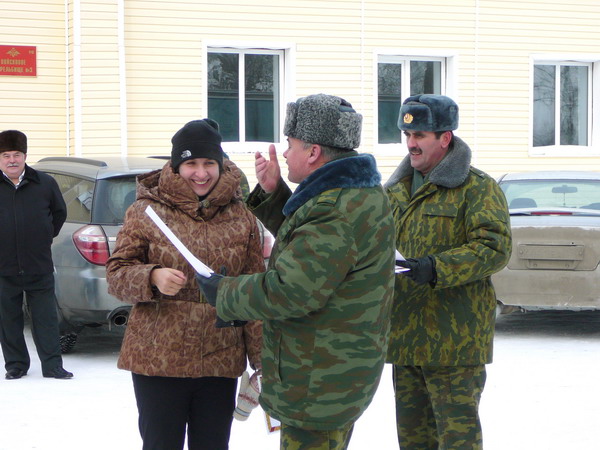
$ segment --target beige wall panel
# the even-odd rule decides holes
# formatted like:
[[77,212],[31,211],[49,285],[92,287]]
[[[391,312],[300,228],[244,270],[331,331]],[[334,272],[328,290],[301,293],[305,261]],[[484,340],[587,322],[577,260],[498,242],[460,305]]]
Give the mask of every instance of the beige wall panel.
[[[596,52],[600,37],[598,30],[600,9],[597,2],[577,2],[578,5],[562,2],[488,2],[480,2],[478,51],[480,56],[477,60],[478,77],[477,87],[477,132],[478,140],[477,163],[491,173],[498,174],[509,171],[519,171],[564,168],[565,160],[561,158],[529,157],[531,100],[530,55],[534,53],[562,53],[573,55],[579,53]],[[575,169],[587,169],[592,162],[600,165],[599,157],[569,158],[568,167]],[[497,136],[501,133],[510,133],[515,139],[491,139],[486,136]],[[589,39],[595,34],[595,39]]]
[[59,155],[64,154],[66,146],[66,119],[65,100],[66,96],[65,73],[64,3],[55,1],[33,1],[14,0],[0,2],[0,45],[14,45],[35,46],[37,51],[37,77],[0,76],[0,96],[2,107],[0,111],[0,130],[12,128],[21,130],[28,135],[28,162],[32,163],[45,156]]
[[[78,3],[81,13],[81,85],[74,86],[73,65],[67,80],[65,67],[64,2],[15,0],[0,4],[0,41],[22,45],[38,45],[38,77],[34,80],[10,80],[0,77],[3,100],[19,112],[11,121],[30,122],[38,130],[61,129],[66,140],[65,120],[69,113],[71,150],[79,140],[82,154],[121,153],[121,120],[127,119],[128,153],[136,154],[168,153],[172,134],[188,120],[201,117],[205,102],[204,46],[206,41],[290,43],[295,47],[294,97],[320,92],[333,93],[349,99],[364,117],[362,151],[374,151],[376,96],[375,49],[450,52],[457,56],[456,86],[461,109],[460,135],[473,146],[476,164],[492,173],[519,168],[561,167],[565,158],[529,157],[531,53],[595,54],[600,53],[600,1],[527,0],[521,1],[465,0],[461,1],[431,0],[415,3],[402,0],[358,1],[335,0],[323,1],[312,0],[272,1],[239,0],[222,2],[138,0],[125,0],[125,74],[119,73],[117,0],[83,0]],[[407,152],[400,146],[375,151],[385,177]],[[569,166],[587,167],[599,158],[568,158]],[[73,1],[69,2],[70,54],[73,58]],[[122,116],[120,88],[126,80],[127,116]],[[253,173],[253,155],[235,155],[248,170]],[[49,151],[66,151],[57,142],[53,134]],[[75,105],[80,113],[80,130],[75,134]],[[67,112],[65,90],[69,91],[70,108]],[[10,117],[0,112],[1,124]],[[78,92],[81,104],[72,102]],[[4,28],[4,18],[9,18],[11,24]]]
[[119,62],[118,17],[117,1],[80,1],[80,8],[81,58],[74,63],[81,66],[80,84],[75,88],[80,90],[78,108],[81,113],[79,130],[75,132],[80,145],[73,150],[80,156],[117,155],[121,153],[122,117],[120,92],[121,82]]
[[[130,125],[129,146],[131,152],[141,152],[146,146],[143,141],[137,141],[137,136],[150,137],[150,143],[164,142],[168,148],[173,133],[188,120],[199,118],[204,105],[203,43],[204,39],[232,41],[254,40],[264,42],[297,41],[299,46],[306,44],[312,46],[323,43],[323,34],[326,40],[333,39],[348,53],[348,40],[352,40],[354,52],[358,51],[358,13],[340,14],[340,7],[347,7],[349,2],[287,2],[283,5],[257,5],[253,2],[227,2],[217,5],[213,3],[181,2],[170,3],[169,11],[156,10],[156,2],[131,2],[126,5],[127,41],[141,45],[131,46],[127,53],[128,75],[130,89],[129,108]],[[315,88],[315,80],[320,80],[333,71],[321,68],[318,78],[311,68],[306,71],[307,87],[312,92]],[[313,29],[318,29],[320,38],[310,38],[315,32],[305,25],[312,22]],[[330,75],[332,85],[339,86],[341,77]],[[331,58],[330,50],[321,49],[322,59]],[[147,74],[149,70],[158,75],[158,79],[148,79]],[[314,5],[320,6],[320,17],[314,17]],[[181,39],[180,29],[188,30],[185,40]],[[356,87],[360,79],[355,76]],[[331,17],[336,17],[336,21],[332,23]],[[300,82],[297,91],[302,89]],[[297,64],[299,70],[304,66]]]

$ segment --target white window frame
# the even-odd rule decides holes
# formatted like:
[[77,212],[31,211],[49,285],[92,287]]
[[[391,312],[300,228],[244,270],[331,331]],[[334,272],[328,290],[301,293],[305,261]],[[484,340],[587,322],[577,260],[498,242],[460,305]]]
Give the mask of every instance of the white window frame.
[[[205,41],[203,50],[204,60],[204,68],[208,67],[208,52],[247,54],[279,54],[279,60],[279,143],[284,142],[283,127],[285,117],[286,105],[295,90],[295,78],[292,71],[295,59],[295,49],[294,44],[284,43],[244,42],[245,43],[217,40]],[[271,142],[250,141],[252,142],[240,141],[236,142],[222,142],[223,151],[229,154],[252,153],[259,151],[264,152]],[[208,113],[207,75],[205,70],[203,80],[203,117],[207,117]],[[244,105],[245,79],[242,67],[240,73],[239,82],[240,104]],[[240,107],[240,137],[245,136],[245,110]]]
[[[379,116],[378,111],[378,63],[397,63],[401,64],[405,67],[410,64],[410,61],[438,61],[442,63],[441,86],[441,93],[452,98],[458,103],[457,86],[458,60],[458,54],[444,50],[432,49],[374,49],[373,68],[374,77],[373,98],[373,118],[372,141],[375,154],[389,155],[398,151],[398,143],[380,144],[378,133]],[[409,89],[410,85],[410,75],[408,70],[402,70],[402,85],[405,89]],[[400,100],[403,101],[408,95],[401,94],[405,97]]]
[[[537,157],[562,157],[566,158],[579,157],[600,156],[600,55],[579,55],[575,57],[571,55],[545,54],[535,54],[530,56],[530,97],[529,106],[530,110],[529,139],[529,155]],[[582,146],[556,144],[551,146],[533,147],[533,133],[534,85],[534,69],[536,65],[587,65],[590,69],[590,76],[588,80],[588,92],[591,97],[588,107],[588,145]],[[559,111],[560,103],[556,102],[557,111]],[[558,97],[560,92],[556,92]]]

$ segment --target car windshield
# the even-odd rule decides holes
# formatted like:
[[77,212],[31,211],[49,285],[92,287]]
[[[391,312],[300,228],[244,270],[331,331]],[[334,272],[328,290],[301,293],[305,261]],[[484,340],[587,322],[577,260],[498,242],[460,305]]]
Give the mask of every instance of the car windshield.
[[562,180],[521,180],[501,181],[500,185],[505,194],[510,209],[525,208],[556,208],[587,209],[600,210],[600,180]]
[[99,224],[122,224],[124,220],[125,212],[135,199],[136,186],[135,181],[135,175],[119,177],[97,180],[96,188],[92,210],[92,222]]

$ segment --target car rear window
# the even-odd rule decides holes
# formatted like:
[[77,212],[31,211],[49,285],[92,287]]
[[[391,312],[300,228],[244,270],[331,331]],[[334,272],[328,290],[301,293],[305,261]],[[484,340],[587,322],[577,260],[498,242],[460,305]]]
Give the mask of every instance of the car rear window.
[[571,208],[600,210],[600,181],[592,180],[517,180],[500,182],[500,186],[504,192],[510,209],[521,208]]
[[94,182],[74,176],[50,172],[46,172],[56,180],[67,207],[67,221],[71,222],[88,223],[90,222],[92,204],[92,200],[94,188]]
[[118,177],[103,179],[97,181],[92,213],[92,222],[99,224],[122,224],[127,208],[134,202],[136,190],[135,175]]

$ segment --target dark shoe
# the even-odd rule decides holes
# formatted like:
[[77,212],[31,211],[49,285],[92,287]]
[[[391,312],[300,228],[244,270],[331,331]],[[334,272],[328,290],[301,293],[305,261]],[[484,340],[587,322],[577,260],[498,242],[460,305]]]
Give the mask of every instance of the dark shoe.
[[49,378],[64,379],[69,379],[73,377],[73,373],[66,371],[64,368],[59,366],[44,373],[43,372],[43,377]]
[[8,370],[5,376],[7,380],[15,379],[19,379],[27,374],[27,372],[21,369],[17,368],[13,368]]

